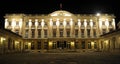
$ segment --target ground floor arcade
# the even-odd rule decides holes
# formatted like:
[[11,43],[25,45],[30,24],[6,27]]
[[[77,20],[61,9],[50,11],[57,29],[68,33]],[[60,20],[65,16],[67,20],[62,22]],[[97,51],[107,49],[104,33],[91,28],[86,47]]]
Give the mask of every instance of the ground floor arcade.
[[54,51],[52,50],[56,51],[54,50],[59,51],[63,50],[62,51],[64,50],[65,51],[76,51],[74,50],[78,51],[87,50],[91,50],[96,51],[99,47],[97,46],[99,46],[98,42],[99,44],[99,39],[82,39],[68,38],[53,38],[49,39],[35,39],[37,40],[33,39],[25,39],[24,42],[24,49],[27,51]]

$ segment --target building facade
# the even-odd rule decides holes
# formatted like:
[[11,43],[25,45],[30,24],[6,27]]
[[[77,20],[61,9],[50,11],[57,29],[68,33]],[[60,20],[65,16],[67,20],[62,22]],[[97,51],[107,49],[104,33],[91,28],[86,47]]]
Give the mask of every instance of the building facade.
[[71,51],[76,50],[76,51],[95,50],[101,49],[100,44],[101,46],[100,39],[101,39],[100,35],[107,33],[116,29],[115,24],[115,16],[112,14],[73,14],[67,11],[63,10],[59,10],[54,12],[53,12],[49,14],[7,14],[4,16],[5,20],[5,29],[8,29],[15,33],[16,33],[22,36],[24,45],[23,46],[24,50],[29,51],[37,51],[41,52],[50,51],[57,51],[61,50],[66,51]]
[[4,54],[9,53],[19,52],[23,51],[23,43],[22,36],[19,35],[10,31],[11,30],[3,29],[0,28],[0,54]]

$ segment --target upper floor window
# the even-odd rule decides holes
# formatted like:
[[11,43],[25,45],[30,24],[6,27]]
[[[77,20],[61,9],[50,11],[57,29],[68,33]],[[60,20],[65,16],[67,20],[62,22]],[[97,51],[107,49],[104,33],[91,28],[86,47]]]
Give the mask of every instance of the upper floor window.
[[29,26],[29,22],[26,22],[26,26]]

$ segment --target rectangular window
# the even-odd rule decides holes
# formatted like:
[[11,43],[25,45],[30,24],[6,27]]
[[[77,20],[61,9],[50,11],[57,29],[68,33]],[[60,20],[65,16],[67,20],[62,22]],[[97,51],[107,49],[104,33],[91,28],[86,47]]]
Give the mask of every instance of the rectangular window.
[[32,29],[32,38],[36,37],[35,36],[35,29]]
[[46,39],[47,37],[47,30],[44,30],[44,35]]
[[25,49],[28,49],[28,45],[25,45]]
[[41,38],[41,30],[39,28],[38,33],[38,38]]
[[82,49],[85,49],[85,41],[82,41]]
[[68,23],[67,21],[67,25],[70,25],[69,21]]
[[53,29],[53,37],[56,37],[56,29]]
[[84,27],[84,21],[82,21],[81,24],[82,27]]
[[26,22],[26,27],[30,26],[29,25],[29,22]]
[[37,49],[41,49],[41,42],[37,42],[37,46],[38,44]]
[[102,30],[104,35],[106,33],[106,29],[105,29]]
[[95,38],[96,36],[96,29],[93,29],[93,34]]
[[35,45],[33,41],[31,44],[31,50],[34,50],[35,49]]
[[48,42],[44,42],[44,49],[48,49]]
[[102,21],[102,25],[105,25],[105,21]]
[[17,20],[16,25],[17,26],[19,26],[19,22]]
[[53,22],[53,25],[56,25],[56,22]]
[[84,39],[84,29],[81,29],[81,35]]
[[70,37],[70,29],[68,29],[66,30],[67,34],[67,37]]
[[60,29],[60,37],[63,37],[63,29]]
[[15,33],[18,34],[19,34],[19,30],[15,30]]
[[78,29],[76,29],[75,32],[75,36],[78,37]]
[[87,36],[90,37],[90,29],[87,29]]
[[91,49],[91,42],[88,42],[88,49]]

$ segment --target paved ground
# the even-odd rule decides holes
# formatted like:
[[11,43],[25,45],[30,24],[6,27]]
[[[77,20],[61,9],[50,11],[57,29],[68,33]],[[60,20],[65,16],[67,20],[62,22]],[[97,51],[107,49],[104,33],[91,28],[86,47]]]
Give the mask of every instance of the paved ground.
[[0,55],[0,64],[120,64],[120,54],[118,53],[112,53],[108,52],[110,53],[97,52],[93,53],[93,52],[86,53],[88,52],[84,52],[80,53],[70,53],[72,54],[68,53],[51,53],[53,54],[49,53],[42,54],[40,53],[30,53],[14,54]]

